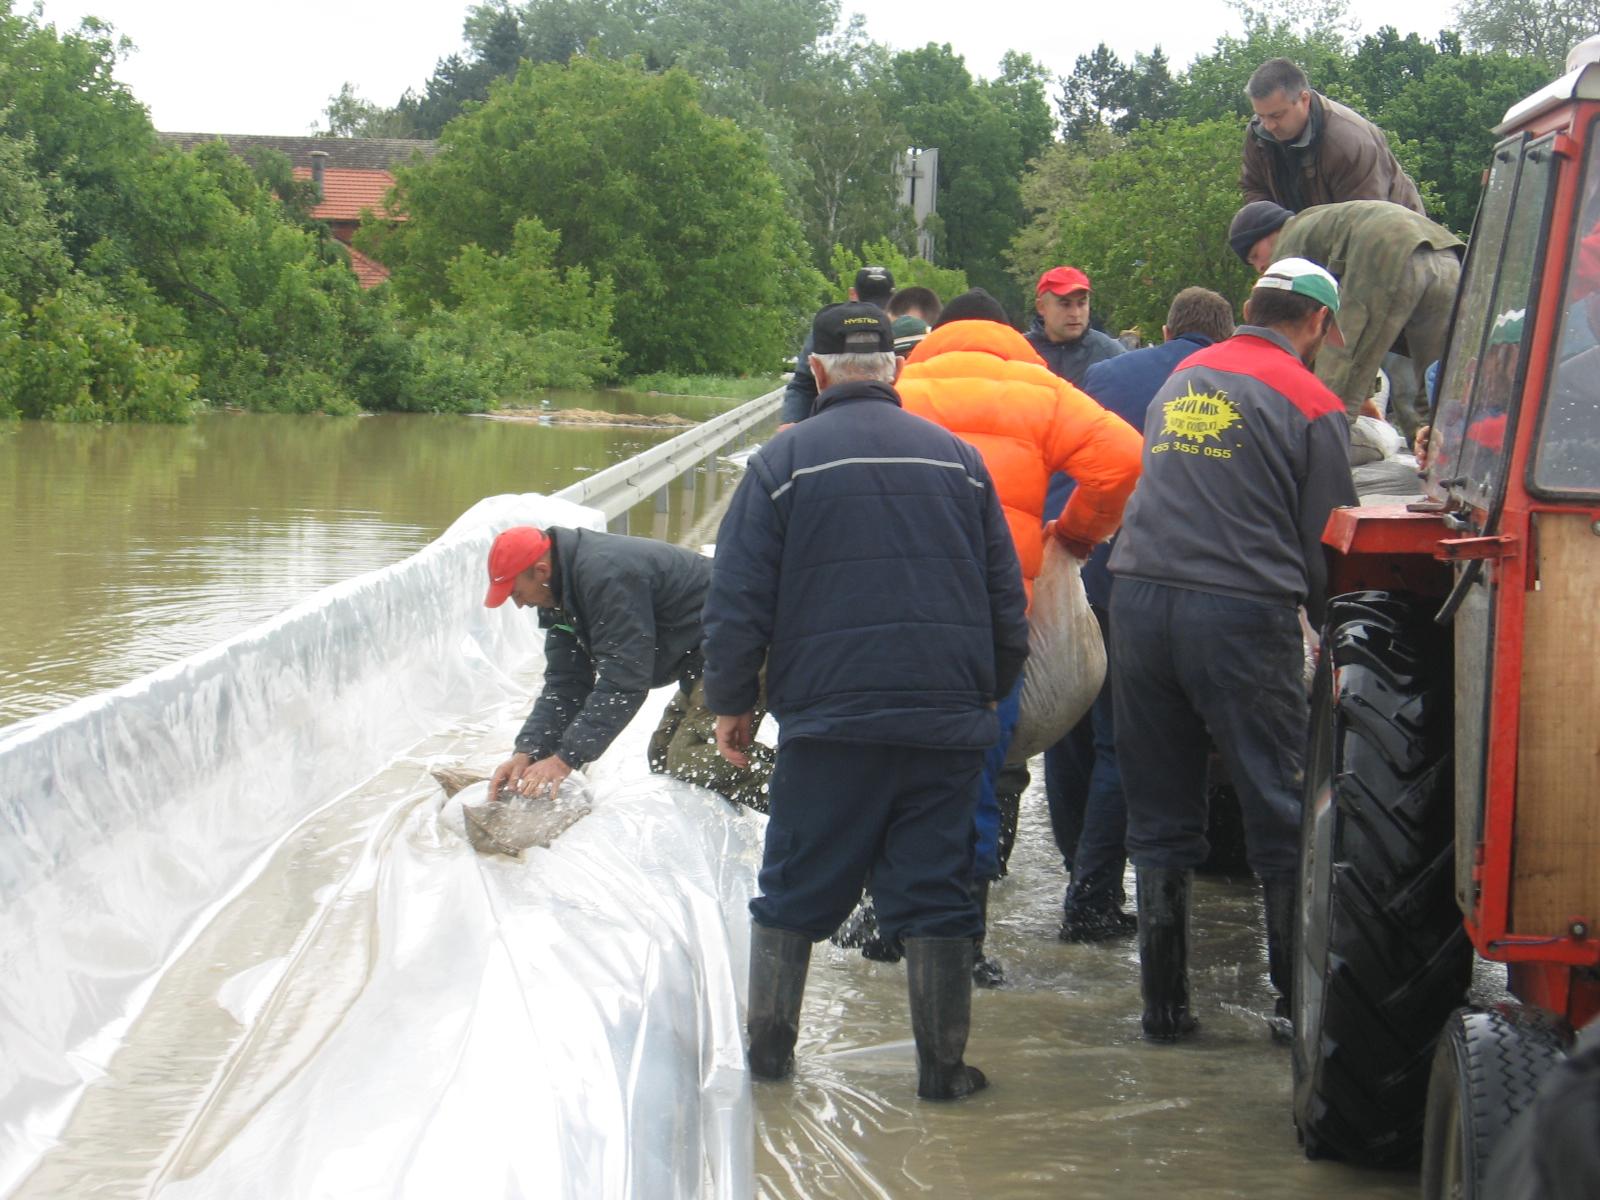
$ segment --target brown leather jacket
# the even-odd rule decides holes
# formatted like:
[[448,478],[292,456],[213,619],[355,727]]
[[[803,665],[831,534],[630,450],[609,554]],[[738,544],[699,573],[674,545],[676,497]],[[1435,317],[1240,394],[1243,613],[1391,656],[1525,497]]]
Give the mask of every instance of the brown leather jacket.
[[1259,118],[1252,118],[1245,137],[1241,186],[1245,202],[1268,199],[1296,212],[1317,205],[1355,200],[1383,200],[1399,204],[1421,215],[1426,215],[1416,185],[1397,162],[1381,129],[1358,113],[1313,91],[1308,129],[1298,144],[1282,144],[1261,129]]

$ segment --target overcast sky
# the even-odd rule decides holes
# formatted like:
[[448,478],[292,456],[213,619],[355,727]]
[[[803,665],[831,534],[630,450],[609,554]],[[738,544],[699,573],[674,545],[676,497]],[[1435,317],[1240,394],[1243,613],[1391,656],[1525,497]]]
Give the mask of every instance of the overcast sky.
[[[408,87],[420,88],[439,58],[461,49],[461,24],[468,6],[445,0],[282,0],[251,6],[206,0],[44,0],[45,18],[65,30],[89,14],[108,22],[136,45],[117,72],[162,130],[295,135],[321,125],[326,102],[348,80],[367,99],[389,106]],[[1104,41],[1126,59],[1159,43],[1177,68],[1209,48],[1221,33],[1238,31],[1240,21],[1222,0],[1135,0],[1122,4],[1070,6],[1035,0],[842,0],[843,10],[863,13],[871,37],[899,49],[949,41],[975,75],[992,76],[1006,49],[1026,50],[1055,74],[1069,74],[1076,57]],[[1455,0],[1352,0],[1351,11],[1365,33],[1387,22],[1430,38],[1450,23]]]

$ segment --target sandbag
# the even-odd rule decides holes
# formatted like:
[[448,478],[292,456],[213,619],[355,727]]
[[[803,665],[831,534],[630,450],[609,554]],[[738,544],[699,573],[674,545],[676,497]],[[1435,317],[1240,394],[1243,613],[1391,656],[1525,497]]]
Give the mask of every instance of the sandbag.
[[587,782],[578,774],[562,781],[553,798],[525,796],[504,788],[499,799],[487,799],[481,804],[462,804],[468,841],[478,853],[503,855],[517,859],[530,847],[547,847],[571,826],[591,812],[591,793]]
[[1029,620],[1030,651],[1022,690],[1020,715],[1008,753],[1008,761],[1021,762],[1043,751],[1067,733],[1090,708],[1103,683],[1106,669],[1106,654],[1099,623],[1090,607],[1081,578],[1081,562],[1052,538],[1047,538],[1041,571],[1035,581]]

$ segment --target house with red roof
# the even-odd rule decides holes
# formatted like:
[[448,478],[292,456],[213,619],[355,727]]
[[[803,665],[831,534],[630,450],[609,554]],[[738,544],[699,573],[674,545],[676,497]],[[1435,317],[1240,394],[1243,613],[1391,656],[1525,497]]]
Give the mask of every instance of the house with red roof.
[[321,197],[310,210],[310,216],[326,224],[331,235],[347,248],[351,266],[363,288],[374,287],[389,277],[387,269],[352,246],[353,235],[367,214],[392,223],[405,220],[404,214],[389,213],[384,203],[394,183],[393,167],[433,157],[439,145],[433,140],[312,137],[288,137],[194,133],[160,133],[161,139],[186,151],[219,139],[244,160],[252,162],[264,151],[274,151],[290,159],[294,178],[314,182]]

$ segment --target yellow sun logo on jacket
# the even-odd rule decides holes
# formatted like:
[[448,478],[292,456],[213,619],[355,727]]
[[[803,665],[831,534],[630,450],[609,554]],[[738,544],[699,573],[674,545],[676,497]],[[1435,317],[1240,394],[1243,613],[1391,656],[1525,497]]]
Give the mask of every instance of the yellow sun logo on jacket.
[[1239,423],[1241,418],[1239,411],[1222,392],[1211,393],[1195,392],[1192,382],[1187,393],[1167,402],[1164,406],[1163,436],[1172,435],[1199,444],[1210,438],[1221,443],[1223,432]]

